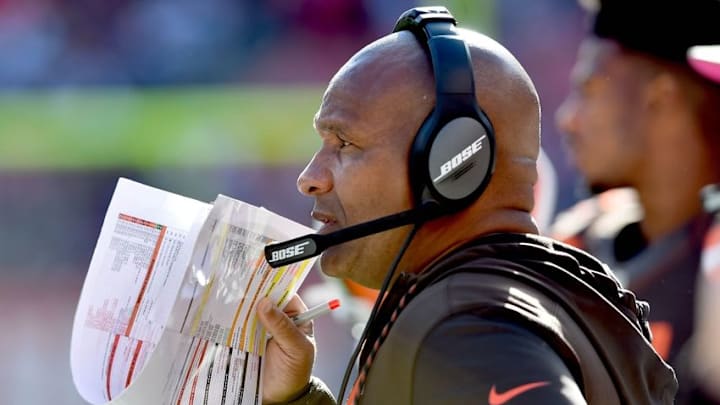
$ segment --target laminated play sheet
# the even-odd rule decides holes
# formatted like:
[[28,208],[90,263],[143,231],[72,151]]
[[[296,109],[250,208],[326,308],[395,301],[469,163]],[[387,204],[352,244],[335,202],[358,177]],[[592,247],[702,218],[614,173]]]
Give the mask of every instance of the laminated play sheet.
[[110,202],[88,270],[74,319],[71,348],[71,367],[75,386],[84,399],[93,404],[256,404],[261,402],[262,360],[267,341],[266,333],[257,320],[255,309],[260,298],[268,296],[281,308],[295,294],[312,266],[314,259],[274,269],[265,262],[263,250],[266,244],[312,232],[309,228],[264,209],[221,195],[209,204],[121,178]]

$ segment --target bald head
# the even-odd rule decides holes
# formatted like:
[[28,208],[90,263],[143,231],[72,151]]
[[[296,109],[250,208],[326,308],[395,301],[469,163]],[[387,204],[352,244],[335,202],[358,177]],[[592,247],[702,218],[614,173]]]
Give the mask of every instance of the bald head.
[[[496,132],[497,152],[496,171],[488,189],[480,201],[488,207],[504,207],[529,212],[533,204],[533,185],[536,180],[535,164],[539,152],[540,134],[540,112],[538,96],[531,80],[523,68],[511,53],[501,45],[487,36],[471,31],[459,30],[471,53],[477,103],[486,112]],[[337,87],[350,87],[354,96],[362,98],[365,103],[372,103],[382,99],[393,99],[389,104],[392,115],[404,128],[392,134],[412,139],[422,123],[435,105],[435,84],[428,56],[416,38],[408,30],[388,35],[368,45],[352,57],[338,72],[330,83],[329,91]]]
[[[348,61],[331,80],[315,118],[315,127],[324,144],[298,178],[298,187],[302,193],[316,198],[312,216],[326,224],[318,231],[324,233],[413,208],[415,199],[409,181],[414,174],[409,172],[408,157],[416,133],[435,105],[435,85],[429,60],[420,44],[410,32],[399,32],[384,37],[363,48]],[[420,229],[401,264],[407,271],[417,271],[449,249],[483,234],[502,231],[538,232],[530,214],[533,204],[533,185],[536,180],[536,161],[539,145],[539,111],[537,94],[525,71],[508,51],[494,41],[480,34],[461,31],[470,49],[478,104],[487,114],[495,130],[496,146],[495,172],[482,196],[460,212],[430,221]],[[321,267],[328,275],[349,277],[365,285],[378,288],[383,273],[402,244],[406,230],[399,228],[329,248],[321,258]]]

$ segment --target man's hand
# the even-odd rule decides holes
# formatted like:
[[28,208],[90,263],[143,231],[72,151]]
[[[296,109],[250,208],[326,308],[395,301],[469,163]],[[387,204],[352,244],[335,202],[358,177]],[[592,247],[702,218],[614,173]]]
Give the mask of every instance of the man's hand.
[[286,313],[292,315],[306,311],[307,307],[296,294],[285,308],[286,314],[281,311],[267,298],[263,298],[258,305],[258,316],[260,321],[272,336],[268,343],[263,363],[264,371],[263,383],[263,404],[285,402],[294,399],[306,388],[309,382],[315,357],[315,344],[312,334],[312,322],[308,323],[299,327],[295,326]]

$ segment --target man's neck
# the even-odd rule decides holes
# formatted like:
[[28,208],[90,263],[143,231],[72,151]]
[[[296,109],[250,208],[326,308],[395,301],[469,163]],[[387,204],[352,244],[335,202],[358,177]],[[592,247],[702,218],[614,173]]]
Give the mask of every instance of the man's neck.
[[673,232],[702,212],[702,205],[699,192],[705,185],[720,181],[720,172],[717,168],[718,150],[706,142],[707,137],[703,135],[695,117],[690,112],[680,113],[673,115],[665,115],[666,119],[657,121],[656,127],[648,130],[655,138],[656,142],[650,144],[645,161],[635,180],[635,185],[644,214],[640,227],[648,242],[651,243]]
[[410,247],[401,264],[402,271],[417,273],[421,272],[446,255],[461,246],[483,235],[501,232],[524,233],[538,234],[538,229],[530,214],[516,210],[497,210],[492,213],[480,213],[469,211],[456,214],[451,218],[441,218],[424,224]]
[[641,231],[649,243],[653,242],[673,232],[702,212],[702,206],[700,198],[700,189],[705,185],[711,182],[711,180],[701,180],[696,178],[694,182],[691,176],[682,181],[660,181],[637,189],[644,214],[640,224]]

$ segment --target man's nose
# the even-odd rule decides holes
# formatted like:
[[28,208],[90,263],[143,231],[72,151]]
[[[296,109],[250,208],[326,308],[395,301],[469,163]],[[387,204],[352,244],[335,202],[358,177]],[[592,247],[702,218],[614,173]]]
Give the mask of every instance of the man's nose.
[[314,196],[323,194],[332,190],[333,184],[332,172],[328,167],[326,160],[321,152],[317,152],[299,176],[297,180],[297,187],[300,193],[309,196]]
[[577,128],[578,108],[578,102],[571,96],[563,101],[555,113],[555,119],[556,125],[560,130],[566,134],[570,134],[575,133]]

